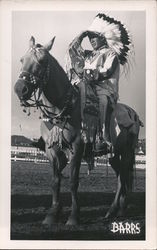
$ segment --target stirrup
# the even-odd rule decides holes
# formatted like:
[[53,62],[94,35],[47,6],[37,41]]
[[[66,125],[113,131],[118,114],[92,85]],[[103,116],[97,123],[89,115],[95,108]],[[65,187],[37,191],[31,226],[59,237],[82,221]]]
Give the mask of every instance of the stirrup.
[[113,147],[112,143],[106,140],[105,139],[105,143],[107,147],[107,153],[112,153],[113,151]]
[[96,143],[94,151],[96,154],[100,154],[98,153],[102,154],[106,154],[105,155],[112,152],[113,150],[112,142],[111,144],[110,142],[106,140],[102,140],[98,143]]

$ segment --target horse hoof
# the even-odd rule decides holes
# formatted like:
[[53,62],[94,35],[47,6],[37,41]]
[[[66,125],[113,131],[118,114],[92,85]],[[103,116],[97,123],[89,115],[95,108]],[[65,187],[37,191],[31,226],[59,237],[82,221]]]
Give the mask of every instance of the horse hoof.
[[55,205],[49,209],[48,213],[42,223],[42,225],[50,227],[54,224],[57,224],[59,220],[59,216],[61,209],[62,208],[60,204],[58,205],[59,204]]
[[49,228],[52,226],[52,222],[50,221],[46,218],[42,221],[42,226]]
[[105,219],[109,219],[113,217],[113,215],[112,214],[108,212],[105,216]]
[[119,210],[117,214],[117,217],[124,217],[126,215],[126,211],[123,210]]
[[67,226],[77,226],[79,224],[79,220],[75,218],[69,218],[67,222],[66,223]]
[[116,208],[112,208],[106,213],[105,218],[106,219],[114,218],[115,217],[117,213],[117,209]]
[[57,221],[57,220],[53,218],[50,216],[46,216],[44,220],[42,221],[42,225],[46,227],[50,227],[58,222]]

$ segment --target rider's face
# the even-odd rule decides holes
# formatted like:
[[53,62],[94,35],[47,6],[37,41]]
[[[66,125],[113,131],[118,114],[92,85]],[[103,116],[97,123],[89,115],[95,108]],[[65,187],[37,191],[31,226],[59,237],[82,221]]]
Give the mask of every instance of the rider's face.
[[90,37],[90,42],[94,50],[96,50],[103,46],[105,43],[104,44],[104,39],[103,39],[99,37],[92,37],[91,39]]

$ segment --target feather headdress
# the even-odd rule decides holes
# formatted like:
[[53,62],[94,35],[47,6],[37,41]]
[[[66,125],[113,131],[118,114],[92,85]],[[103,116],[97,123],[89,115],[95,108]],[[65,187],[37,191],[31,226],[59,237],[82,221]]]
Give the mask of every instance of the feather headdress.
[[115,19],[108,16],[104,14],[99,13],[95,18],[92,23],[88,30],[89,31],[93,32],[98,33],[106,38],[106,41],[109,47],[115,51],[119,59],[121,65],[124,65],[128,60],[129,53],[130,53],[133,48],[133,46],[129,32],[124,24],[123,24],[119,21],[115,20]]

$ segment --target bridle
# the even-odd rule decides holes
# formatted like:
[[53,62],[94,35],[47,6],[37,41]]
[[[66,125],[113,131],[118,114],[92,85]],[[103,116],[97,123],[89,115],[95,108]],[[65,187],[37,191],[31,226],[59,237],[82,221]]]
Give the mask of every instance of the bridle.
[[[66,99],[64,105],[62,109],[59,113],[53,113],[53,112],[49,110],[52,109],[52,106],[45,105],[41,99],[41,95],[43,91],[44,85],[45,87],[49,78],[50,70],[50,66],[49,59],[47,63],[43,72],[42,76],[37,76],[27,71],[21,71],[19,78],[26,82],[26,83],[29,87],[30,83],[33,90],[31,96],[28,101],[22,100],[21,99],[21,104],[24,108],[23,112],[27,112],[26,109],[29,108],[28,116],[29,114],[30,116],[30,108],[33,107],[38,109],[39,108],[41,112],[42,112],[44,117],[43,120],[50,121],[54,122],[52,121],[55,119],[59,119],[59,120],[63,119],[63,116],[68,107],[70,102],[71,102],[72,96],[74,91],[72,85],[70,85],[69,90],[66,95]],[[42,48],[40,47],[35,47],[31,48],[31,53],[36,64],[37,63],[40,67],[44,67],[43,66],[38,59],[36,55],[36,52],[42,50]],[[39,118],[41,119],[41,115]]]
[[[17,80],[23,80],[29,87],[31,84],[31,88],[33,89],[30,99],[29,97],[29,101],[21,100],[21,106],[28,107],[39,107],[41,104],[40,98],[43,90],[44,85],[46,85],[46,82],[49,76],[49,62],[48,62],[43,72],[42,76],[38,76],[25,70],[22,70],[19,76],[19,79]],[[36,47],[30,49],[30,50],[32,57],[32,58],[35,62],[37,64],[41,67],[43,68],[43,65],[41,64],[36,56],[36,52],[42,49],[40,48],[34,48]]]

